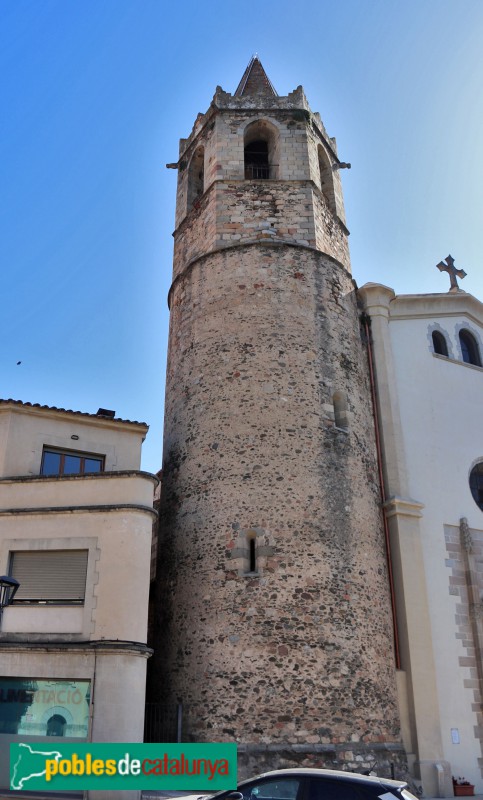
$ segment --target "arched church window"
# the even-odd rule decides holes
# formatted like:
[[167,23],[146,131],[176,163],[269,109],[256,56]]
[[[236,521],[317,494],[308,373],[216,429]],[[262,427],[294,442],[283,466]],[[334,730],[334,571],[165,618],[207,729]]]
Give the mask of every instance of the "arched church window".
[[480,462],[473,467],[470,474],[470,487],[473,498],[482,511],[483,509],[483,462]]
[[481,360],[478,346],[474,336],[467,330],[464,329],[459,332],[459,338],[461,347],[463,362],[471,364],[481,366]]
[[67,723],[66,719],[62,715],[58,714],[55,714],[51,717],[50,717],[47,723],[47,727],[46,736],[64,736]]
[[335,199],[333,181],[333,172],[331,164],[327,154],[323,147],[319,144],[318,149],[318,159],[320,182],[320,188],[331,210],[335,212]]
[[195,152],[191,160],[188,173],[188,210],[190,210],[198,199],[204,193],[204,147],[200,146]]
[[279,148],[279,140],[278,133],[274,126],[265,120],[257,120],[246,127],[244,138],[244,167],[246,179],[266,179],[278,177]]
[[436,330],[432,332],[432,337],[433,347],[434,353],[440,355],[448,357],[448,349],[446,339],[444,335]]

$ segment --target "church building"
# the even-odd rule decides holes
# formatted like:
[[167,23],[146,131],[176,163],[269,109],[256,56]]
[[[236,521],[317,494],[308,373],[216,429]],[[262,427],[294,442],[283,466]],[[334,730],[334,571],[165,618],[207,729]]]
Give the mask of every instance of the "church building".
[[391,561],[394,573],[400,664],[400,701],[403,736],[410,765],[418,758],[421,764],[440,753],[442,762],[451,766],[451,773],[481,787],[483,729],[482,724],[482,668],[483,528],[481,516],[483,508],[483,443],[480,436],[483,336],[483,303],[458,288],[456,277],[452,256],[437,265],[450,272],[451,286],[447,293],[397,296],[387,287],[368,283],[358,291],[371,324],[379,428],[382,444],[385,494],[383,509],[390,533]]

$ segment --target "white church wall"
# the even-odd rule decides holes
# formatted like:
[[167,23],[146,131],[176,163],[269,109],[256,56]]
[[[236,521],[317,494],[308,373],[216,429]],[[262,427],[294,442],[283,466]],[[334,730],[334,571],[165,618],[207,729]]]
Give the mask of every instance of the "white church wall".
[[[463,775],[482,791],[483,787],[478,761],[481,757],[481,745],[477,732],[478,721],[474,705],[474,682],[477,676],[473,658],[463,646],[464,635],[461,626],[467,624],[458,586],[464,583],[461,561],[450,562],[444,526],[451,526],[459,536],[460,519],[466,516],[470,528],[481,530],[483,526],[482,512],[473,499],[469,486],[469,473],[476,460],[483,460],[483,437],[481,433],[481,390],[483,386],[483,369],[463,362],[458,338],[460,327],[467,327],[477,336],[483,327],[474,315],[474,297],[468,314],[461,313],[464,296],[459,296],[460,314],[451,313],[455,295],[415,296],[411,310],[411,297],[397,298],[390,304],[390,332],[410,497],[424,504],[420,524],[436,669],[436,678],[440,709],[441,731],[445,757],[450,763],[454,775]],[[435,327],[447,336],[449,358],[434,354],[431,334]]]

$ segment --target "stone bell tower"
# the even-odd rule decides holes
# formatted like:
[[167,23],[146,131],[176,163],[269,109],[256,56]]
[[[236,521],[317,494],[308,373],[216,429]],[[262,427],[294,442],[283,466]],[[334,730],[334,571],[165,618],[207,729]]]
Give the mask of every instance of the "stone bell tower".
[[159,698],[183,702],[186,737],[189,741],[237,741],[242,774],[292,764],[358,767],[401,759],[387,566],[380,511],[370,393],[349,254],[340,177],[342,164],[319,116],[311,111],[301,86],[286,96],[278,96],[257,57],[253,58],[233,96],[218,87],[207,113],[198,115],[190,136],[179,143],[178,180],[173,280],[169,295],[171,316],[166,392],[163,485],[161,501],[155,650],[150,681]]

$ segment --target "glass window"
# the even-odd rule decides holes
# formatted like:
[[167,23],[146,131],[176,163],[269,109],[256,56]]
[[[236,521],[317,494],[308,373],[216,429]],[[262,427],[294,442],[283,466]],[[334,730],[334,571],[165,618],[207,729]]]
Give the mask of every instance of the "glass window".
[[84,460],[84,470],[86,473],[97,472],[102,471],[102,460],[97,458],[87,458],[87,456]]
[[51,475],[60,474],[60,464],[61,454],[56,452],[44,451],[43,455],[42,468],[41,473],[47,475]]
[[481,362],[478,345],[473,335],[468,330],[461,330],[459,333],[460,342],[463,360],[466,363],[481,366]]
[[470,487],[473,498],[481,510],[483,510],[483,462],[479,462],[471,471],[470,476]]
[[87,739],[88,727],[90,696],[90,680],[68,680],[3,677],[0,680],[0,734],[28,736],[62,736]]
[[63,456],[64,461],[63,470],[63,474],[79,474],[81,471],[81,456],[66,455]]
[[381,793],[381,787],[378,783],[373,786],[363,786],[355,781],[343,780],[332,780],[324,778],[317,778],[311,777],[310,781],[308,794],[305,800],[375,800]]
[[297,796],[300,788],[300,780],[293,778],[280,778],[273,780],[257,781],[248,786],[240,787],[240,790],[243,794],[245,800],[297,800]]
[[84,474],[103,471],[104,467],[104,457],[92,454],[57,450],[44,447],[41,469],[41,474],[46,475],[61,475]]

